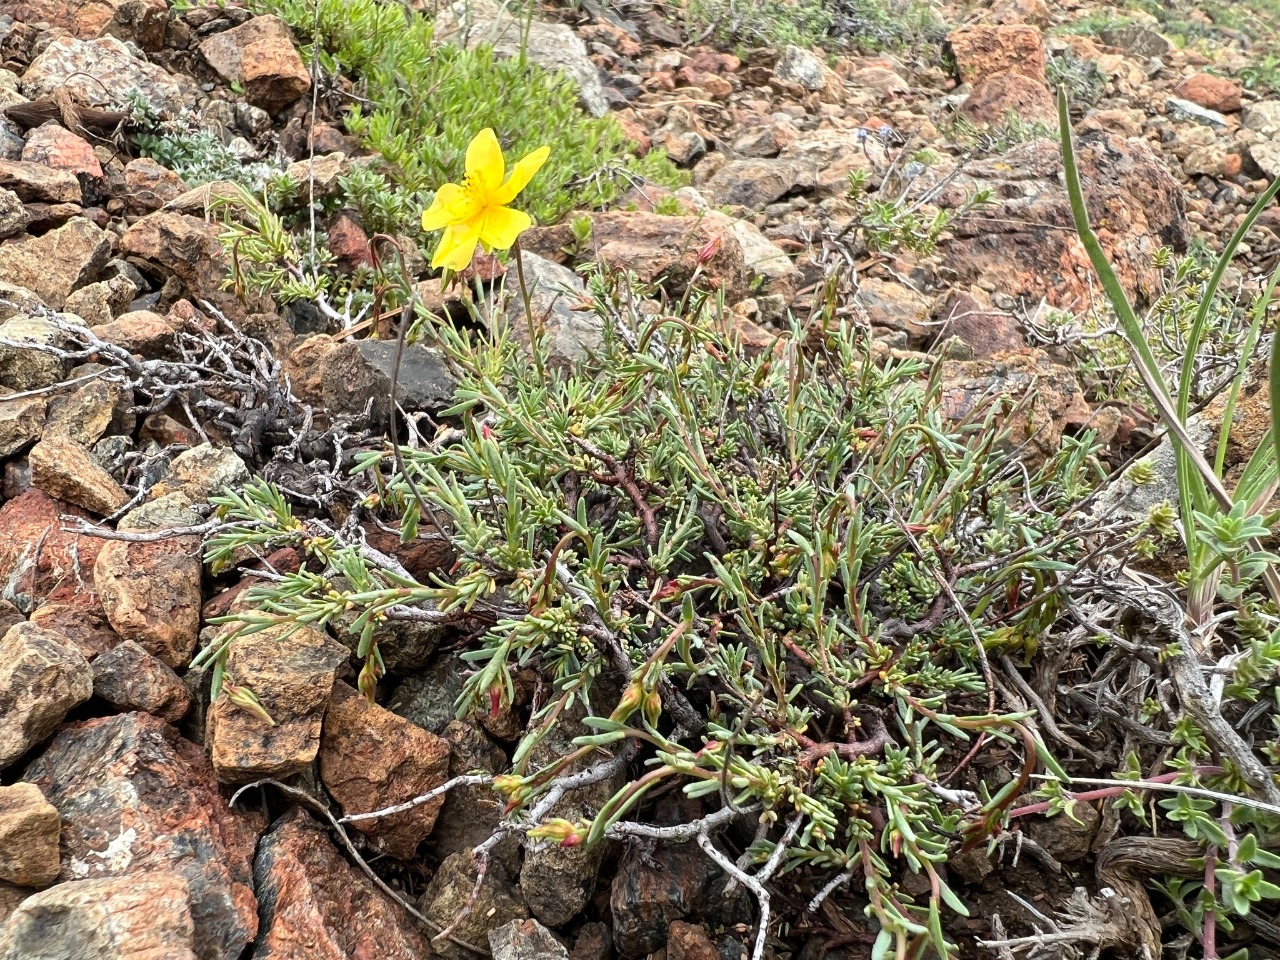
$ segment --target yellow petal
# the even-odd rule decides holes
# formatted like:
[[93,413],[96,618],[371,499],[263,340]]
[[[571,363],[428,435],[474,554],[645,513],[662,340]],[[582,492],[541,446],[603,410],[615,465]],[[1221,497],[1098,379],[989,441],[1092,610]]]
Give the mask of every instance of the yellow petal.
[[446,183],[438,190],[430,207],[423,214],[421,227],[425,230],[439,230],[451,224],[471,219],[476,214],[476,204],[474,198],[461,186],[451,183]]
[[478,226],[474,223],[450,224],[445,230],[433,256],[431,267],[438,269],[445,268],[458,272],[464,269],[469,265],[474,254],[479,234]]
[[522,232],[532,225],[532,219],[522,211],[500,206],[494,206],[485,210],[479,232],[479,239],[491,249],[506,250],[512,246]]
[[502,184],[504,173],[504,162],[500,146],[492,128],[484,128],[471,142],[466,153],[466,173],[468,178],[487,193],[497,190]]
[[500,204],[509,204],[529,182],[549,157],[550,150],[548,146],[542,146],[530,153],[518,162],[513,168],[510,176],[495,193],[494,198]]

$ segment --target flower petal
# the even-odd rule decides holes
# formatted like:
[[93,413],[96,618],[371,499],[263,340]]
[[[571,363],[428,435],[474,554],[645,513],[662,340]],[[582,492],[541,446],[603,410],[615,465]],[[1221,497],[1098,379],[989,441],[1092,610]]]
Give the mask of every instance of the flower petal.
[[491,128],[485,128],[473,139],[468,147],[466,157],[466,173],[468,178],[487,193],[497,190],[501,186],[504,175],[504,162],[501,149],[495,134]]
[[493,206],[485,210],[479,232],[479,239],[491,249],[508,250],[515,242],[521,233],[532,225],[532,219],[525,212],[502,206]]
[[470,263],[474,254],[479,234],[479,226],[474,222],[449,225],[445,230],[433,256],[431,267],[438,269],[445,268],[458,272],[466,268]]
[[422,215],[422,228],[429,231],[441,229],[451,224],[471,219],[477,213],[475,199],[462,187],[457,184],[447,183],[440,187],[430,207]]
[[499,187],[494,196],[496,202],[504,205],[510,203],[531,180],[548,158],[550,151],[549,146],[542,146],[528,154],[513,167],[510,177]]

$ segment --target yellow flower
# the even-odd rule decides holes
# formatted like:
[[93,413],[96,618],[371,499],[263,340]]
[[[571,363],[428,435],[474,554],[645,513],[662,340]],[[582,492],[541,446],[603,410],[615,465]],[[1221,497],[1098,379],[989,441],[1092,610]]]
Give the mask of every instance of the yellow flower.
[[486,128],[471,141],[466,154],[466,174],[461,184],[447,183],[439,189],[431,206],[423,213],[422,226],[426,231],[445,229],[432,260],[432,267],[461,271],[470,264],[478,241],[487,251],[509,249],[523,231],[533,224],[527,213],[507,207],[542,166],[549,155],[549,146],[540,147],[519,161],[504,180],[505,170],[501,148],[492,129]]

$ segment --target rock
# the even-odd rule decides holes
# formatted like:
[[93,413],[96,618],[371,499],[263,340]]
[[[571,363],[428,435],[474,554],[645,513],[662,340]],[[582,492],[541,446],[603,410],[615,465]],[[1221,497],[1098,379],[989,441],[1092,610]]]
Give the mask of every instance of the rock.
[[39,490],[31,489],[0,506],[0,588],[5,596],[27,610],[35,609],[45,598],[69,598],[92,593],[91,570],[104,540],[65,531],[63,516],[87,518],[87,514],[75,507],[52,499]]
[[42,604],[33,611],[29,623],[60,635],[67,645],[77,650],[89,661],[115,647],[121,640],[111,629],[95,595],[90,594],[88,598],[73,598],[72,602],[51,601]]
[[954,291],[947,298],[938,313],[937,342],[944,343],[955,338],[967,347],[967,359],[986,359],[1007,351],[1021,350],[1026,346],[1024,332],[1015,317],[986,305],[970,294]]
[[[11,346],[0,343],[0,385],[19,392],[41,389],[61,382],[66,370],[66,362],[51,353],[37,349],[25,349],[19,346]],[[28,343],[59,348],[65,341],[65,335],[53,324],[43,318],[18,315],[0,324],[0,340],[15,344]],[[0,246],[0,256],[6,248]]]
[[121,252],[144,271],[178,279],[194,302],[207,301],[234,321],[253,313],[272,313],[273,308],[268,297],[249,293],[243,305],[232,291],[224,290],[222,286],[231,269],[218,238],[219,226],[204,219],[166,210],[162,210],[142,218],[127,230],[121,238]]
[[8,388],[0,387],[0,458],[8,457],[24,448],[41,436],[48,402],[41,396],[31,396],[16,400],[9,400],[4,396],[12,392]]
[[[186,667],[194,650],[198,632],[201,600],[200,536],[185,535],[138,542],[112,540],[102,547],[93,568],[94,582],[110,625],[122,639],[132,640],[173,669]],[[190,510],[175,516],[156,506],[156,500],[124,515],[117,526],[121,532],[136,532],[186,526],[203,519]]]
[[11,191],[25,202],[80,203],[82,199],[81,185],[74,174],[39,163],[22,160],[0,160],[0,187]]
[[975,84],[987,78],[1006,71],[1018,72],[1044,84],[1045,79],[1046,52],[1041,32],[1033,26],[1020,24],[1016,25],[969,25],[952,31],[947,37],[962,82]]
[[642,857],[635,848],[629,848],[623,855],[612,886],[610,905],[613,921],[613,942],[620,955],[626,958],[641,957],[665,946],[672,922],[701,914],[711,900],[715,890],[724,884],[723,874],[693,843],[680,844],[660,844],[658,851],[649,858]]
[[1274,179],[1280,175],[1280,142],[1272,141],[1251,144],[1248,148],[1248,152],[1251,159],[1267,178]]
[[141,212],[149,212],[157,210],[186,193],[187,187],[180,177],[151,158],[142,157],[129,161],[124,170],[125,201],[131,209]]
[[670,924],[666,949],[667,960],[721,960],[720,954],[703,926],[676,920]]
[[246,45],[242,66],[245,94],[250,103],[270,113],[274,113],[303,96],[311,88],[311,79],[306,67],[292,41],[273,37],[266,37]]
[[1048,26],[1050,21],[1050,9],[1045,0],[997,0],[991,11],[992,22],[1003,24],[1017,24],[1028,23],[1042,28]]
[[[449,744],[445,740],[376,705],[370,705],[359,692],[339,682],[334,685],[324,723],[319,755],[321,780],[346,815],[370,812],[410,800],[441,786],[449,777]],[[352,825],[367,836],[375,849],[401,860],[412,860],[419,843],[430,834],[444,800],[442,796],[402,813]]]
[[57,958],[90,958],[104,960],[207,960],[193,951],[195,928],[188,884],[180,874],[163,870],[132,876],[74,881],[60,884],[23,900],[0,931],[0,960],[53,960]]
[[1223,114],[1241,111],[1242,84],[1238,81],[1203,72],[1199,72],[1184,78],[1174,89],[1175,96],[1192,102],[1207,109]]
[[808,133],[787,143],[779,155],[780,159],[796,161],[804,165],[814,178],[814,190],[820,196],[848,197],[850,173],[864,171],[869,175],[871,183],[879,183],[880,172],[893,161],[886,141],[867,128],[851,130],[825,128]]
[[[106,184],[102,167],[91,145],[81,137],[65,129],[59,123],[51,121],[29,132],[22,152],[22,161],[42,165],[53,170],[68,173],[74,176],[84,197],[91,200],[101,197]],[[80,194],[74,197],[60,198],[75,202],[80,202]]]
[[157,359],[172,355],[176,339],[176,331],[163,317],[149,310],[137,310],[123,313],[116,319],[94,327],[92,332],[104,341],[122,347],[132,353],[148,359]]
[[465,665],[456,656],[447,653],[437,657],[426,667],[407,676],[397,687],[387,702],[387,708],[427,731],[439,734],[455,719],[456,709],[455,702],[462,692],[465,680]]
[[38,788],[28,783],[18,783],[8,786],[0,786],[0,849],[5,850],[0,862],[0,881],[27,887],[44,888],[55,881],[59,869],[59,838],[61,823],[58,812],[44,797]]
[[[516,891],[500,875],[500,871],[488,870],[472,909],[455,930],[455,937],[473,943],[485,943],[489,932],[512,921],[527,919],[527,912]],[[442,926],[451,924],[471,897],[477,874],[474,857],[467,851],[454,854],[444,860],[422,896],[420,909],[430,920]],[[461,960],[472,955],[451,942],[434,941],[433,954],[445,960]]]
[[158,482],[149,490],[149,498],[154,500],[177,492],[193,503],[207,503],[210,498],[230,488],[239,487],[250,479],[250,472],[242,459],[229,449],[216,447],[206,441],[178,455]]
[[230,783],[245,782],[262,777],[287,777],[307,769],[316,758],[320,744],[322,721],[339,666],[348,660],[348,650],[318,631],[304,627],[285,637],[289,627],[281,625],[235,639],[229,648],[225,675],[237,685],[253,692],[274,723],[269,723],[232,702],[225,688],[209,709],[206,734],[218,779]]
[[250,18],[230,29],[210,34],[198,43],[198,51],[213,70],[228,84],[243,84],[245,80],[244,66],[248,49],[251,44],[268,40],[293,45],[293,32],[285,21],[275,15],[264,15]]
[[754,224],[747,220],[728,218],[716,211],[709,211],[704,218],[713,225],[725,224],[741,246],[745,269],[753,276],[765,278],[769,283],[769,289],[783,288],[789,293],[797,286],[802,275],[800,270],[786,253],[777,245],[766,238]]
[[284,368],[294,394],[298,399],[331,416],[361,416],[368,407],[373,423],[385,424],[389,407],[390,382],[386,374],[370,365],[358,345],[351,340],[337,341],[325,334],[315,334],[296,345],[284,360]]
[[129,278],[117,275],[106,280],[90,284],[74,291],[66,298],[65,311],[81,318],[87,326],[93,327],[109,323],[119,314],[123,312],[138,293],[138,288]]
[[0,881],[0,957],[9,957],[6,952],[9,948],[4,946],[5,940],[4,928],[5,922],[21,903],[25,899],[33,892],[29,889]]
[[92,665],[94,694],[124,712],[139,710],[176,724],[183,717],[190,705],[191,695],[182,680],[164,663],[133,641],[125,640],[93,661]]
[[[496,793],[484,785],[467,785],[454,788],[447,794],[430,839],[431,850],[437,857],[445,858],[453,854],[468,851],[491,837],[502,819],[504,803]],[[507,768],[508,758],[502,749],[495,744],[475,722],[468,720],[449,720],[439,732],[450,744],[450,778],[478,771],[493,774],[501,773]],[[507,875],[514,875],[520,850],[519,838],[512,836],[499,843],[494,851],[494,859],[502,863]]]
[[568,960],[568,951],[548,930],[534,919],[511,921],[488,932],[488,942],[494,960]]
[[731,161],[725,165],[700,188],[709,201],[714,204],[740,205],[753,209],[758,209],[792,193],[811,189],[817,181],[813,173],[805,164],[790,160],[774,158],[752,158]]
[[1056,121],[1056,107],[1053,95],[1042,82],[1015,71],[1008,71],[979,81],[961,107],[961,113],[977,124],[995,125],[1005,121],[1010,112],[1024,120],[1049,125]]
[[1225,130],[1228,125],[1226,117],[1222,114],[1213,110],[1207,109],[1189,100],[1180,99],[1176,97],[1168,97],[1166,101],[1166,109],[1171,118],[1189,120],[1205,124],[1219,130]]
[[111,255],[111,236],[85,218],[75,217],[62,226],[41,236],[16,240],[0,246],[0,276],[29,289],[51,308],[60,309],[71,291],[96,279]]
[[960,424],[985,414],[996,397],[1004,397],[1017,406],[1006,422],[1009,431],[1004,443],[1008,447],[1020,450],[1021,457],[1033,468],[1058,452],[1065,428],[1085,426],[1090,419],[1090,409],[1072,369],[1052,362],[1043,351],[1028,349],[1016,354],[1000,354],[985,360],[950,362],[943,367],[942,408],[948,419]]
[[0,188],[0,240],[23,232],[31,221],[31,216],[19,196],[10,189]]
[[257,908],[252,885],[251,863],[257,838],[264,824],[261,814],[231,809],[216,783],[204,750],[181,738],[173,727],[147,714],[131,713],[70,725],[28,768],[23,779],[37,785],[63,819],[60,878],[70,880],[117,878],[139,886],[161,871],[179,874],[188,885],[193,923],[192,950],[200,960],[236,960],[257,932]]
[[707,141],[701,126],[695,115],[684,106],[675,105],[668,112],[667,119],[663,126],[654,133],[652,139],[653,144],[665,150],[674,163],[683,167],[689,167],[707,154]]
[[826,87],[829,70],[817,56],[807,49],[792,45],[785,47],[773,70],[773,76],[785,83],[792,83],[810,91],[821,91]]
[[100,516],[110,515],[125,505],[130,497],[111,476],[93,459],[85,448],[68,437],[55,434],[43,438],[29,453],[33,483],[52,497],[72,503]]
[[440,952],[413,925],[406,913],[335,849],[323,829],[297,809],[279,820],[261,840],[254,867],[260,903],[262,928],[250,960],[302,960],[376,957],[380,960],[424,960]]
[[1160,34],[1137,23],[1101,31],[1098,36],[1102,43],[1122,50],[1131,56],[1145,58],[1161,58],[1169,54],[1173,48],[1172,42]]
[[32,63],[23,76],[20,85],[24,94],[33,99],[51,94],[56,90],[63,89],[74,94],[84,103],[114,110],[113,96],[119,92],[134,90],[141,92],[157,110],[176,115],[195,98],[189,84],[180,81],[161,67],[133,56],[124,42],[114,37],[85,40],[64,36],[53,39]]
[[[601,843],[589,848],[582,845],[563,847],[555,843],[526,841],[524,858],[519,877],[521,893],[533,916],[553,927],[563,927],[581,913],[595,892],[598,872],[610,845]],[[625,773],[621,770],[613,776],[569,791],[546,812],[545,818],[560,818],[573,822],[589,819],[625,784]],[[541,769],[573,751],[573,737],[589,735],[592,731],[581,722],[588,710],[579,702],[560,718],[554,731],[534,747],[530,755],[531,769]],[[566,768],[566,774],[579,772],[606,758],[592,755]]]
[[[541,331],[545,332],[549,358],[555,363],[570,364],[599,350],[603,345],[603,321],[593,311],[577,307],[585,298],[585,285],[575,271],[530,252],[522,252],[532,311]],[[527,348],[530,343],[530,334],[523,299],[514,277],[515,271],[510,271],[503,277],[503,288],[510,298],[505,313],[506,331],[514,341]]]
[[[452,403],[457,381],[440,350],[423,344],[406,344],[402,352],[397,383],[397,398],[401,407],[407,412],[438,411]],[[384,395],[389,393],[391,376],[395,369],[396,342],[363,339],[354,342],[360,357],[370,369],[373,379],[380,384],[386,383],[381,390]]]
[[[112,21],[119,8],[136,0],[11,0],[5,4],[5,13],[20,23],[32,24],[45,23],[62,31],[67,31],[80,38],[91,39],[100,36]],[[144,5],[152,9],[164,11],[163,0],[146,0]]]
[[[133,393],[112,375],[104,375],[107,369],[94,364],[87,364],[73,369],[70,374],[71,381],[84,377],[90,379],[54,394],[49,402],[43,431],[45,436],[64,436],[85,447],[92,447],[107,431],[132,433],[137,417],[132,413]],[[91,449],[91,456],[102,466],[103,460]]]
[[0,641],[0,703],[4,708],[0,713],[0,770],[6,768],[53,732],[70,709],[88,700],[92,693],[92,675],[87,661],[59,635],[28,623],[12,626]]
[[[593,117],[603,117],[610,111],[597,68],[588,56],[584,42],[567,25],[498,15],[488,19],[480,15],[472,19],[465,42],[470,49],[482,44],[492,46],[496,56],[507,58],[520,57],[549,70],[558,70],[567,75],[576,86],[583,106]],[[455,39],[442,32],[436,35],[438,39]]]
[[[719,230],[695,216],[673,217],[624,210],[592,214],[592,258],[608,268],[634,271],[644,283],[660,283],[670,296],[677,299],[682,296],[699,267],[703,276],[724,289],[727,303],[735,303],[746,294],[748,279],[741,247],[731,233]],[[530,230],[521,241],[545,257],[552,258],[572,241],[568,224]]]
[[569,960],[615,960],[610,929],[603,922],[593,921],[582,924],[573,945]]
[[[1014,146],[996,163],[972,165],[975,184],[989,187],[1000,200],[952,223],[953,238],[940,242],[937,253],[961,283],[1035,300],[1044,295],[1052,305],[1073,310],[1085,309],[1102,297],[1085,253],[1077,238],[1065,190],[1057,181],[1061,165],[1057,141],[1040,139]],[[1144,142],[1092,131],[1078,138],[1077,151],[1091,221],[1121,280],[1139,309],[1163,292],[1161,275],[1152,265],[1153,254],[1162,246],[1184,251],[1190,239],[1182,188]]]
[[1280,101],[1271,100],[1253,103],[1245,106],[1242,115],[1242,126],[1269,138],[1273,137],[1280,133]]
[[864,277],[859,280],[856,303],[865,313],[867,321],[874,329],[906,333],[909,348],[922,348],[932,337],[936,329],[930,323],[931,302],[928,298],[899,282],[872,277]]
[[[304,159],[290,164],[285,171],[289,179],[298,184],[309,184],[313,178],[317,196],[334,196],[341,190],[340,178],[347,170],[349,165],[345,154],[339,151],[317,156],[312,160]],[[406,251],[406,256],[413,255]],[[418,272],[411,269],[412,274]]]

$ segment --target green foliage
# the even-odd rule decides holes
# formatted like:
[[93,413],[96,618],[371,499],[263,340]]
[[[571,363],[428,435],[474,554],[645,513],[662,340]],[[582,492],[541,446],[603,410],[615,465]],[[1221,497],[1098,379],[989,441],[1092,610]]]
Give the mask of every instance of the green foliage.
[[233,152],[212,132],[202,126],[197,116],[187,113],[175,118],[164,119],[143,94],[133,91],[125,97],[130,113],[129,123],[134,129],[133,144],[140,156],[149,157],[175,173],[191,188],[215,181],[229,181],[259,191],[267,181],[281,173],[283,168],[278,164],[257,161],[247,162]]
[[707,35],[724,45],[766,46],[780,48],[790,45],[809,47],[817,46],[825,40],[832,25],[832,17],[828,4],[820,0],[763,0],[759,2],[742,2],[738,0],[688,0],[685,7],[686,33],[695,37]]
[[833,23],[831,33],[856,48],[864,50],[896,50],[939,41],[945,34],[946,28],[936,11],[934,5],[926,0],[839,0],[829,6]]
[[857,236],[866,250],[889,253],[905,250],[924,255],[931,254],[952,220],[988,203],[990,198],[986,191],[980,191],[955,210],[929,207],[929,190],[922,196],[912,195],[913,182],[924,173],[924,165],[912,160],[899,169],[896,162],[882,181],[878,190],[873,192],[868,189],[870,174],[865,170],[854,171],[849,178],[849,196],[853,204]]
[[259,0],[258,11],[276,13],[292,25],[304,42],[304,58],[318,58],[324,72],[357,76],[360,96],[346,117],[347,130],[384,157],[393,183],[410,194],[425,194],[461,176],[466,147],[479,130],[492,126],[508,156],[519,157],[543,144],[551,146],[550,160],[521,197],[525,209],[541,222],[553,222],[576,206],[605,204],[621,194],[627,173],[678,186],[683,178],[659,150],[640,160],[628,155],[626,138],[612,118],[591,119],[581,110],[572,80],[518,58],[500,59],[486,46],[472,50],[434,42],[432,22],[425,16],[385,0]]
[[[422,332],[439,342],[461,378],[446,419],[457,428],[432,447],[368,452],[357,465],[370,492],[364,506],[412,541],[423,524],[448,532],[459,561],[447,574],[425,584],[376,566],[357,547],[309,532],[265,483],[218,501],[228,527],[209,544],[209,562],[224,563],[249,541],[263,551],[289,542],[312,558],[302,570],[251,592],[257,611],[239,616],[241,632],[303,622],[322,629],[341,616],[355,619],[367,693],[380,674],[380,624],[410,608],[475,624],[463,658],[471,667],[458,710],[494,710],[512,702],[514,671],[535,666],[549,684],[499,786],[515,810],[528,810],[571,764],[609,750],[636,750],[632,777],[591,820],[540,823],[537,835],[594,845],[618,818],[635,817],[648,790],[675,785],[713,805],[762,806],[765,822],[795,822],[785,853],[787,867],[855,875],[883,932],[877,957],[925,940],[942,956],[955,955],[942,933],[942,912],[965,910],[939,871],[959,836],[993,828],[1025,778],[971,805],[938,784],[981,732],[991,742],[1033,743],[1020,717],[987,713],[984,649],[1033,649],[1058,618],[1057,577],[1086,552],[1082,533],[1065,528],[1059,517],[1089,491],[1096,474],[1089,437],[1068,441],[1059,455],[1030,475],[1005,449],[1001,404],[989,405],[983,421],[961,426],[946,419],[938,379],[924,362],[873,364],[866,332],[831,322],[824,340],[802,353],[805,329],[797,325],[781,353],[753,357],[718,335],[714,300],[692,293],[677,315],[636,319],[626,306],[647,293],[626,276],[591,276],[590,299],[606,326],[600,354],[565,370],[551,366],[542,334],[535,337],[539,376],[512,340],[481,338],[422,316]],[[571,754],[536,764],[533,750],[575,706],[586,710],[589,734]],[[921,873],[936,892],[917,901],[898,884],[903,872]],[[217,663],[230,640],[203,655]]]
[[1045,72],[1049,89],[1066,88],[1073,107],[1080,108],[1094,105],[1106,93],[1107,79],[1094,60],[1081,57],[1068,48],[1047,58]]
[[957,115],[953,121],[951,135],[958,145],[976,155],[986,156],[1002,154],[1017,144],[1039,138],[1056,137],[1056,131],[1039,121],[1027,122],[1010,109],[998,123],[987,125],[978,125],[965,116]]

